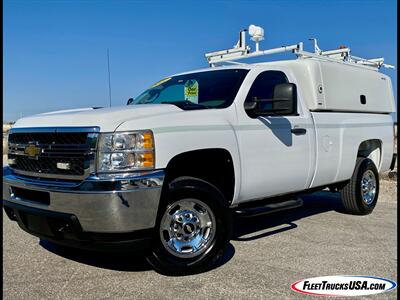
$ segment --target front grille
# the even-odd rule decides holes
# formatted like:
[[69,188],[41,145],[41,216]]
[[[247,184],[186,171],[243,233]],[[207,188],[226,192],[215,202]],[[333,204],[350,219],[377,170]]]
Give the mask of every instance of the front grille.
[[[61,157],[41,157],[38,159],[32,159],[28,157],[22,156],[17,156],[13,155],[16,161],[12,167],[15,169],[32,172],[38,173],[51,174],[74,175],[84,175],[84,158],[82,157],[75,158]],[[70,168],[67,170],[57,168],[57,163],[69,164]]]
[[38,132],[28,133],[24,133],[21,132],[10,134],[9,139],[9,143],[19,143],[26,144],[30,143],[34,141],[40,144],[52,144],[69,145],[67,144],[74,145],[79,145],[86,144],[87,133],[83,132],[74,132],[46,133]]
[[8,155],[10,167],[18,173],[37,177],[73,179],[79,180],[83,179],[89,175],[89,173],[94,172],[94,164],[98,134],[98,130],[95,126],[94,128],[82,128],[81,131],[75,127],[73,132],[66,132],[65,129],[59,132],[57,128],[53,129],[49,129],[49,132],[43,132],[43,128],[38,132],[31,128],[25,132],[21,129],[11,129],[9,136],[9,153]]

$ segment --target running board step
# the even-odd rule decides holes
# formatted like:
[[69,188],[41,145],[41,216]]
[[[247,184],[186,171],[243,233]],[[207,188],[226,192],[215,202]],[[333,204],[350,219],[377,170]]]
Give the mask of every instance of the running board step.
[[284,210],[291,209],[299,207],[303,205],[303,201],[301,198],[297,198],[282,202],[268,204],[263,206],[257,207],[246,208],[238,210],[235,210],[235,214],[242,217],[250,217],[272,213]]

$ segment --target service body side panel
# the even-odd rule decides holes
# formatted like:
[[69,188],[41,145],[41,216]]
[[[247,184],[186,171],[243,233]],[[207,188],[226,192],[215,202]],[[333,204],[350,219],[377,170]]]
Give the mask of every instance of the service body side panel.
[[311,187],[316,187],[349,179],[353,173],[359,147],[362,142],[368,140],[379,140],[381,143],[381,158],[377,166],[379,172],[388,171],[391,162],[393,151],[393,121],[391,116],[387,114],[347,113],[334,112],[312,112],[314,118],[317,140],[317,160],[315,174],[312,182]]
[[[345,65],[331,62],[320,62],[321,73],[323,84],[323,110],[344,111],[369,112],[378,113],[376,112],[389,113],[394,112],[395,108],[390,77],[375,70],[354,66]],[[365,101],[360,101],[362,96]]]

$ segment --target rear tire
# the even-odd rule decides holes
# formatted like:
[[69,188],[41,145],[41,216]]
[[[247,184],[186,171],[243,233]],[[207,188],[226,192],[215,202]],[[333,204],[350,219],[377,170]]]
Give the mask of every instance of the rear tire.
[[163,198],[159,210],[154,237],[154,245],[151,253],[147,258],[148,262],[160,273],[170,275],[185,275],[203,272],[211,268],[222,255],[230,239],[232,228],[232,216],[228,204],[223,195],[215,186],[201,179],[190,177],[179,177],[171,182],[168,189],[163,194]]
[[342,202],[346,212],[350,214],[361,215],[366,215],[371,213],[376,205],[379,194],[379,175],[376,167],[374,163],[371,159],[359,157],[356,162],[355,170],[350,180],[347,184],[341,191]]

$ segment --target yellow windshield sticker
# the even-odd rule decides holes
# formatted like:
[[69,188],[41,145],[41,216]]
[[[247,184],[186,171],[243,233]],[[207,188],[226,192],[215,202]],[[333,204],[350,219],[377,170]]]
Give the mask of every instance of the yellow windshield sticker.
[[185,100],[198,104],[199,90],[199,86],[197,81],[195,80],[187,80],[184,86],[184,92]]
[[170,80],[172,78],[170,77],[163,79],[152,85],[150,88],[153,88],[158,86]]

